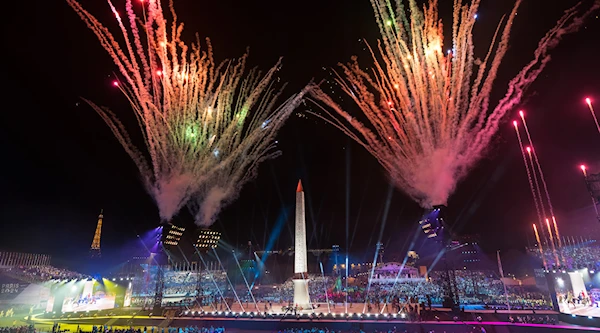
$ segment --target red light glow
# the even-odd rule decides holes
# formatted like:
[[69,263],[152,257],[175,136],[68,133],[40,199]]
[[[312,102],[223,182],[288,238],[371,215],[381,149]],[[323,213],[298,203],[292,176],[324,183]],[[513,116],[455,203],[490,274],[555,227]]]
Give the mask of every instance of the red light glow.
[[585,172],[586,170],[586,166],[584,165],[582,165],[580,166],[581,170]]
[[585,99],[585,101],[587,104],[591,104],[591,100],[589,97]]
[[523,118],[524,117],[524,113],[521,109],[521,111],[519,111],[519,115]]
[[530,147],[526,147],[527,152],[530,153],[531,153],[531,148]]
[[159,76],[161,76],[163,74],[162,71],[158,70],[157,72],[156,70],[156,74]]
[[518,126],[517,121],[513,121],[514,128],[515,127],[517,127]]
[[113,81],[113,86],[118,86],[119,85],[117,81]]

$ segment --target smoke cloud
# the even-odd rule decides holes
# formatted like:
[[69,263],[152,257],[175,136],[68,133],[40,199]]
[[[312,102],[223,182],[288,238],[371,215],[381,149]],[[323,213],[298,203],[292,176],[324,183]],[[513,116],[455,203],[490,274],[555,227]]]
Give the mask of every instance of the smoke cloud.
[[188,201],[193,188],[192,185],[196,181],[193,175],[185,174],[180,174],[176,175],[170,175],[157,181],[155,186],[151,188],[152,193],[159,210],[160,217],[162,221],[169,221],[182,207],[184,203]]
[[430,155],[423,156],[419,159],[415,161],[416,165],[413,172],[408,174],[407,191],[411,192],[410,195],[418,201],[422,207],[430,208],[434,205],[447,205],[448,195],[454,191],[456,184],[456,179],[461,179],[463,171],[457,168],[456,161],[455,152],[450,149],[444,148],[433,150]]
[[220,211],[222,206],[227,203],[226,201],[232,200],[233,189],[229,188],[230,189],[223,188],[219,186],[214,186],[209,189],[201,201],[200,205],[195,217],[195,220],[198,225],[203,227],[207,227],[211,225],[215,222],[217,216]]

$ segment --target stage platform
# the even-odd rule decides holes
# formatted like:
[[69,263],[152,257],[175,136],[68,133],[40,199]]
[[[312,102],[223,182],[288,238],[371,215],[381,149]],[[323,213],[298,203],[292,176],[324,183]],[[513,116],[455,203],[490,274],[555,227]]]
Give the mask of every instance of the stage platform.
[[[600,331],[597,327],[600,324],[596,318],[585,323],[589,327],[559,323],[555,325],[511,323],[503,321],[502,317],[509,314],[495,313],[492,309],[490,313],[481,313],[484,320],[480,322],[471,320],[445,321],[431,321],[413,322],[390,317],[383,319],[372,319],[365,317],[361,319],[333,318],[311,318],[303,316],[296,317],[290,316],[285,318],[237,317],[198,316],[194,317],[154,317],[129,315],[94,317],[48,318],[36,315],[32,318],[37,327],[51,327],[52,323],[60,323],[64,329],[75,332],[77,328],[87,331],[92,325],[119,328],[131,327],[142,328],[147,327],[147,333],[162,333],[161,328],[172,327],[202,326],[207,327],[225,327],[228,332],[251,332],[260,333],[275,332],[289,328],[326,328],[333,330],[346,332],[363,330],[367,332],[380,331],[387,331],[395,328],[397,332],[412,332],[419,333],[433,331],[437,332],[456,333],[480,332],[482,327],[487,333],[563,332],[592,331]],[[512,316],[532,314],[531,312],[518,314],[511,311]],[[465,314],[464,318],[474,314]],[[497,321],[488,319],[496,317]],[[536,315],[544,315],[537,311]],[[556,314],[547,314],[551,316]]]

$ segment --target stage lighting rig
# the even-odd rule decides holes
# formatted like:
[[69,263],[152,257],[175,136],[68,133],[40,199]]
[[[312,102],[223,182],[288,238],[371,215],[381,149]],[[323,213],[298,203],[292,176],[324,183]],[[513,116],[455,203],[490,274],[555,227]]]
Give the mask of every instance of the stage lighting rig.
[[201,229],[199,232],[198,238],[196,242],[195,247],[200,251],[208,250],[211,249],[216,248],[221,237],[221,233],[219,232],[207,229]]
[[434,206],[431,210],[424,214],[419,223],[424,233],[431,239],[437,239],[441,234],[444,227],[444,218],[446,207],[442,205]]
[[163,245],[168,246],[178,246],[180,240],[185,230],[185,228],[183,227],[179,227],[172,224],[168,224],[163,227],[162,234],[162,241]]
[[443,251],[442,260],[444,269],[441,276],[443,296],[443,305],[450,308],[455,312],[459,310],[460,302],[454,268],[450,258],[448,258],[448,252],[452,251],[460,247],[460,244],[453,244],[452,240],[452,236],[445,220],[447,207],[443,205],[437,205],[425,212],[419,223],[423,231],[432,244],[439,247],[439,251]]

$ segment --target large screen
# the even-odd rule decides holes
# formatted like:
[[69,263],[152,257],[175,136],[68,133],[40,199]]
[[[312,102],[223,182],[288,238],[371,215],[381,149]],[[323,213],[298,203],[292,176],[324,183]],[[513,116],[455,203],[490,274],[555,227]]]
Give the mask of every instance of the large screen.
[[554,284],[557,296],[559,311],[563,313],[584,316],[600,317],[600,273],[592,270],[585,269],[581,269],[573,272],[557,273],[553,275]]
[[107,279],[95,280],[90,279],[88,280],[56,281],[51,287],[51,294],[46,307],[46,311],[76,312],[102,310],[116,308],[126,306],[127,291],[131,289],[131,284],[128,280],[128,285],[124,285],[118,284]]
[[17,306],[25,306],[36,309],[43,309],[48,312],[70,312],[103,310],[130,306],[132,295],[132,281],[127,280],[117,282],[113,279],[105,279],[55,280],[33,283],[24,282],[0,272],[0,306],[5,305],[10,307]]
[[115,307],[116,291],[117,290],[111,291],[106,290],[105,286],[95,281],[85,281],[82,286],[78,286],[74,285],[72,288],[73,292],[65,296],[62,307],[62,312],[89,311],[111,309]]

